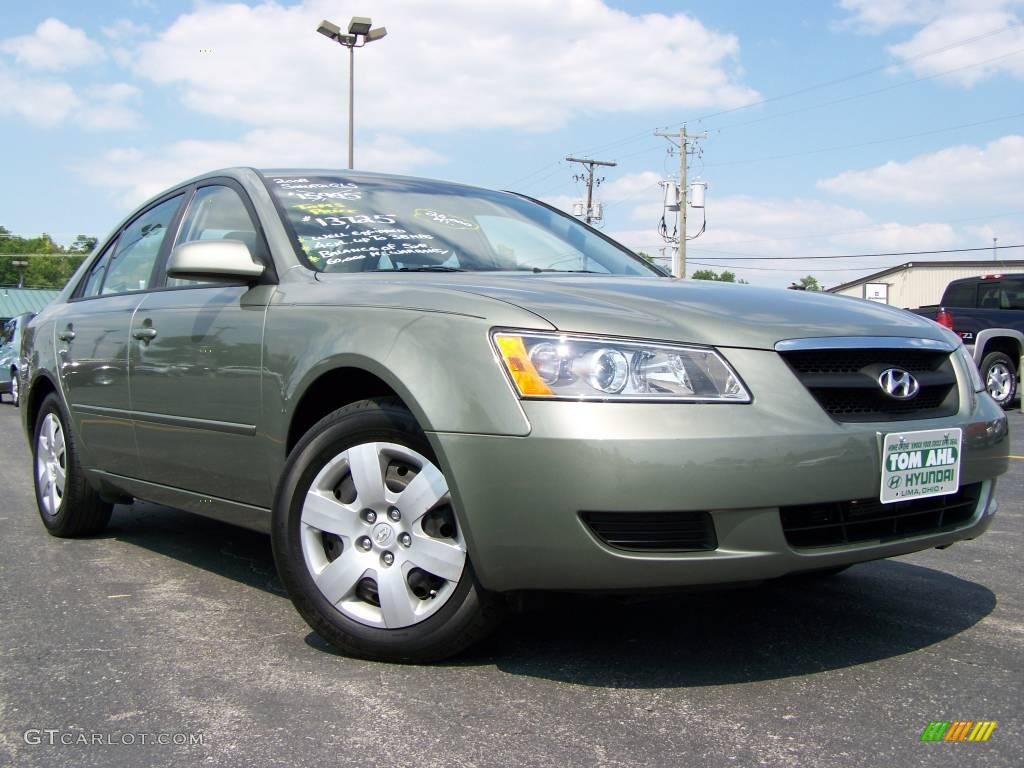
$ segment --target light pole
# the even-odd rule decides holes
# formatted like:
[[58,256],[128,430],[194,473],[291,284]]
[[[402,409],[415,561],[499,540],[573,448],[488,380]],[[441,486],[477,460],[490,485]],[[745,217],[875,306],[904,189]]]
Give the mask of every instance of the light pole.
[[367,17],[353,17],[349,24],[347,34],[342,33],[337,25],[325,20],[320,23],[317,31],[349,49],[349,99],[348,122],[348,168],[352,169],[354,165],[353,137],[354,133],[354,49],[383,38],[387,33],[385,27],[371,29],[371,19]]
[[12,260],[11,265],[19,269],[19,279],[17,287],[23,289],[25,268],[29,265],[27,260]]

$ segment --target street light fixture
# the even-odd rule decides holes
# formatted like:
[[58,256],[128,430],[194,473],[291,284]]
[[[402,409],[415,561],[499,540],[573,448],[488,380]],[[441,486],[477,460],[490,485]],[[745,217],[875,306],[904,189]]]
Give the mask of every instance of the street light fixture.
[[354,137],[354,49],[383,38],[387,33],[385,27],[373,28],[371,19],[367,17],[352,17],[348,27],[348,33],[344,34],[337,25],[324,19],[320,24],[317,31],[349,49],[349,114],[348,137],[348,168],[352,169],[354,165],[354,152],[353,147]]

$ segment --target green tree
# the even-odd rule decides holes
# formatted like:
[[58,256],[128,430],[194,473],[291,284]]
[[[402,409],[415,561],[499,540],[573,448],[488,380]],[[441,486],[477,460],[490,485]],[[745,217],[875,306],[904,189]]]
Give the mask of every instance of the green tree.
[[[40,288],[62,288],[84,259],[85,255],[95,247],[96,238],[80,234],[66,251],[47,234],[29,238],[14,235],[6,228],[0,225],[0,285],[13,286],[22,282],[25,287]],[[27,262],[23,267],[14,262]]]
[[78,235],[73,242],[67,249],[67,253],[72,253],[89,254],[96,246],[99,238],[92,236]]
[[814,291],[819,292],[824,290],[816,278],[810,275],[807,275],[799,280],[798,284],[803,289],[809,291]]
[[[698,280],[707,280],[733,283],[737,282],[735,274],[728,270],[718,273],[710,269],[703,269],[692,272],[691,279]],[[741,280],[740,282],[746,282]]]

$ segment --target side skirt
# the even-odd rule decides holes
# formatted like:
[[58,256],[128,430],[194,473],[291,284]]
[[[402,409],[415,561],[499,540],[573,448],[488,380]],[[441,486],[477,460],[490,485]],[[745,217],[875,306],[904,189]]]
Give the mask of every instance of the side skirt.
[[90,470],[98,485],[112,486],[133,497],[208,517],[263,533],[270,533],[271,510],[242,503],[118,475],[100,470]]

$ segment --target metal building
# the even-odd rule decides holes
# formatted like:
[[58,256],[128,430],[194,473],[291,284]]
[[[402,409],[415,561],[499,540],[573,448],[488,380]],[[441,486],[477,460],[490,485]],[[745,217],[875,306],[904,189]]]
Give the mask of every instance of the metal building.
[[61,291],[54,289],[37,289],[2,287],[0,291],[0,324],[11,318],[29,312],[37,313],[57,296]]
[[909,308],[938,304],[948,283],[955,279],[993,274],[1012,273],[1024,273],[1024,260],[929,261],[910,262],[871,274],[853,281],[827,289],[828,292],[886,303],[894,307]]

